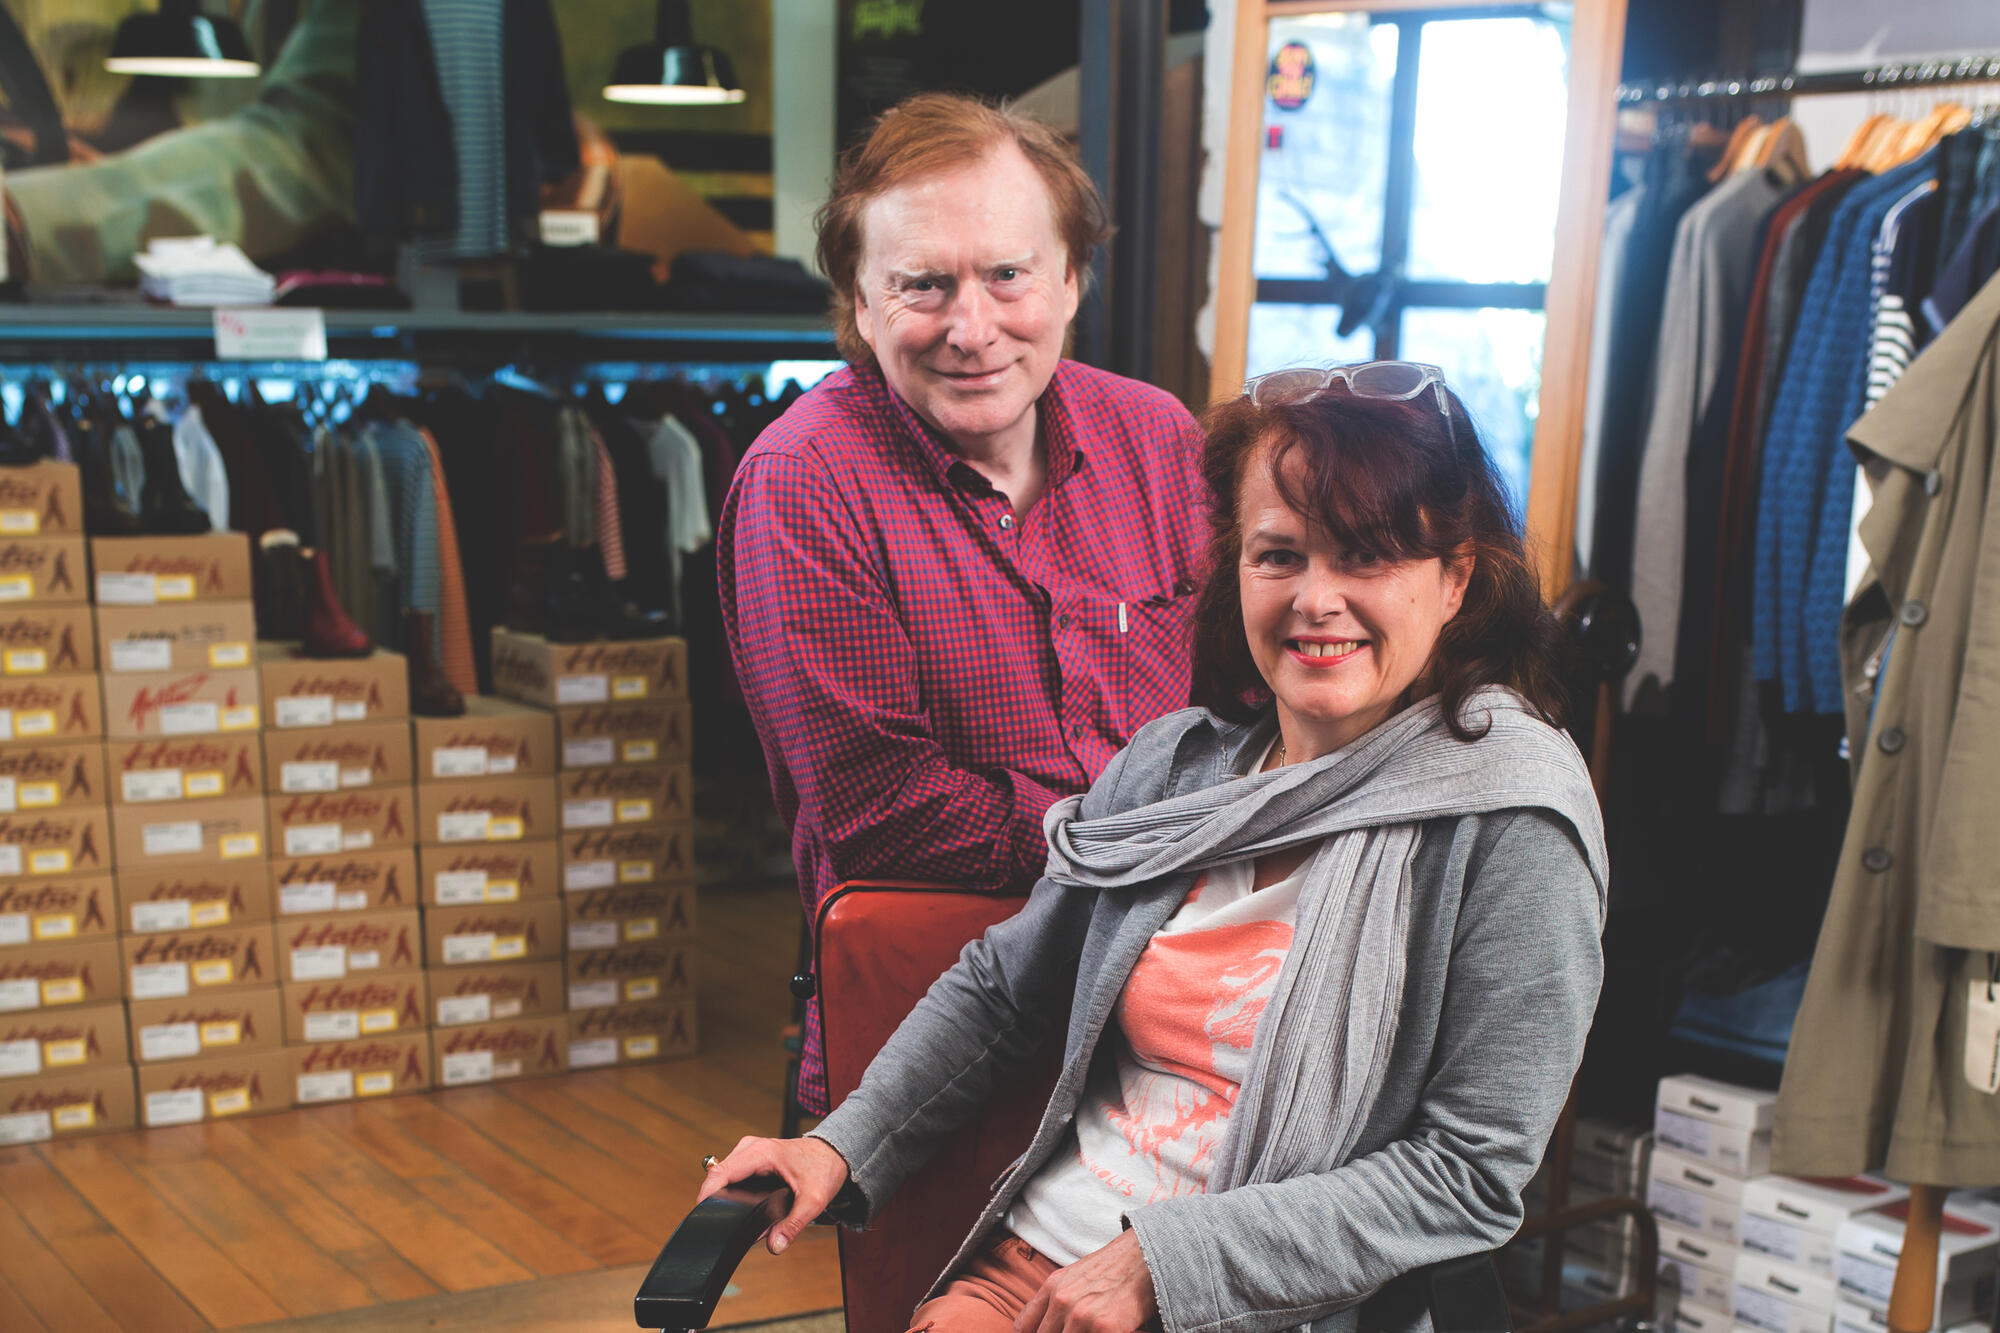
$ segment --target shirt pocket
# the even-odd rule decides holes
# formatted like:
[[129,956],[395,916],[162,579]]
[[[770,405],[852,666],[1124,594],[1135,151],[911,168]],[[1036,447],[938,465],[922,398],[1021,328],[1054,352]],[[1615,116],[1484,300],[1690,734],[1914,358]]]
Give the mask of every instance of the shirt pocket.
[[1119,734],[1127,743],[1145,723],[1188,706],[1193,642],[1192,615],[1197,596],[1191,583],[1184,581],[1162,596],[1122,604],[1115,644],[1117,658],[1110,712]]

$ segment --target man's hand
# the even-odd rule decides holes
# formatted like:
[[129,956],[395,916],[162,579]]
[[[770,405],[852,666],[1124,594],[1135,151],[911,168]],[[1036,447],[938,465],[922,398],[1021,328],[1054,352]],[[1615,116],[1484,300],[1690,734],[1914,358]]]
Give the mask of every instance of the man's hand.
[[1127,1230],[1112,1242],[1066,1268],[1052,1273],[1014,1322],[1015,1333],[1134,1333],[1159,1313],[1154,1285],[1135,1233]]
[[803,1230],[826,1209],[850,1177],[847,1163],[831,1145],[817,1138],[779,1139],[744,1137],[730,1154],[709,1170],[695,1202],[700,1202],[732,1184],[759,1175],[776,1175],[784,1179],[794,1195],[792,1210],[770,1229],[765,1242],[772,1255],[782,1254]]

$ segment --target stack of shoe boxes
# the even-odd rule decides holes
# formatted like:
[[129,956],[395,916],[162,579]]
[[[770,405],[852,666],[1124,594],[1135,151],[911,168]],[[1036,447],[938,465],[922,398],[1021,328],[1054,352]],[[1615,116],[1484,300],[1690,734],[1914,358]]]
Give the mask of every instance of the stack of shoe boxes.
[[1746,1180],[1768,1171],[1775,1096],[1770,1092],[1738,1087],[1693,1075],[1664,1078],[1659,1085],[1646,1199],[1658,1225],[1660,1284],[1672,1307],[1690,1310],[1689,1324],[1708,1324],[1724,1317],[1738,1317],[1739,1261],[1746,1257],[1741,1245],[1741,1213]]
[[[1648,1130],[1584,1116],[1576,1121],[1570,1160],[1568,1204],[1578,1205],[1616,1196],[1643,1198],[1653,1136]],[[1570,1230],[1565,1237],[1561,1308],[1571,1309],[1629,1294],[1636,1287],[1637,1225],[1631,1218],[1607,1220]],[[1507,1246],[1503,1277],[1515,1299],[1525,1306],[1534,1304],[1540,1290],[1542,1243],[1539,1239]],[[1530,1218],[1546,1211],[1550,1163],[1546,1162],[1523,1194]]]
[[49,462],[0,470],[0,1146],[130,1127],[135,1122],[133,1078],[127,1043],[106,797],[100,701],[95,696],[96,647],[90,613],[80,485],[74,465]]
[[[1995,1311],[1996,1262],[2000,1262],[2000,1206],[1989,1191],[1955,1191],[1946,1198],[1938,1244],[1937,1267],[1932,1294],[1933,1328],[1968,1333],[1986,1330]],[[1906,1200],[1847,1215],[1840,1221],[1833,1245],[1834,1333],[1886,1333],[1888,1303],[1901,1255],[1909,1205]]]
[[419,718],[414,723],[420,866],[437,1083],[448,1086],[557,1073],[569,1068],[562,986],[564,949],[554,723],[548,713],[499,698],[473,697],[461,717]]
[[[1740,1249],[1735,1311],[1737,1321],[1753,1327],[1800,1323],[1811,1303],[1800,1299],[1809,1291],[1823,1298],[1836,1273],[1836,1240],[1848,1219],[1898,1203],[1907,1197],[1907,1188],[1872,1176],[1803,1180],[1780,1175],[1764,1175],[1745,1182],[1738,1225]],[[1809,1319],[1814,1329],[1825,1327],[1815,1311]],[[1835,1317],[1839,1315],[1836,1292]]]
[[404,658],[382,650],[357,658],[308,658],[288,644],[260,644],[259,667],[270,722],[262,739],[265,783],[272,803],[272,881],[281,987],[282,1027],[291,1091],[301,1105],[415,1092],[430,1086],[430,1051],[414,844],[417,830]]
[[627,1063],[691,1054],[697,1044],[692,947],[694,919],[690,738],[685,641],[675,638],[570,645],[496,628],[492,651],[496,689],[517,699],[555,711],[561,768],[562,872],[566,920],[570,1059],[575,1067]]

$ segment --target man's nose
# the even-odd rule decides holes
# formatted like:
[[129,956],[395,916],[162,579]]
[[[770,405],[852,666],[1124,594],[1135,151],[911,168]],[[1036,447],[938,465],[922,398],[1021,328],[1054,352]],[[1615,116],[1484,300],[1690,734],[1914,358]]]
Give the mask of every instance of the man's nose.
[[997,325],[994,299],[981,282],[961,284],[955,297],[948,337],[952,346],[960,350],[971,351],[983,348],[994,340]]

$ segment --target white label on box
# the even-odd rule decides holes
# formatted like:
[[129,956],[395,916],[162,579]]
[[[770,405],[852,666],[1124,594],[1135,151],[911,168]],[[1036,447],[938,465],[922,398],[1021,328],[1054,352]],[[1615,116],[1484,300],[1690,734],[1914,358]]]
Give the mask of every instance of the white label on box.
[[1802,1246],[1800,1229],[1788,1223],[1744,1211],[1739,1216],[1740,1242],[1743,1248],[1797,1265],[1801,1263]]
[[1655,1180],[1649,1184],[1647,1198],[1648,1206],[1660,1217],[1698,1232],[1704,1230],[1706,1215],[1706,1204],[1702,1196],[1690,1190],[1662,1181]]
[[220,712],[220,727],[222,731],[227,732],[258,729],[259,723],[259,714],[257,706],[252,704],[225,707]]
[[618,875],[620,883],[631,884],[649,883],[654,877],[654,864],[650,861],[623,861],[618,864]]
[[439,1025],[454,1025],[490,1021],[492,1014],[491,996],[486,994],[440,998],[437,1007],[437,1021]]
[[652,817],[652,803],[649,799],[619,801],[616,811],[616,818],[619,823],[642,822],[649,821]]
[[286,793],[314,793],[338,791],[340,784],[340,765],[336,762],[311,762],[291,761],[281,765],[281,790]]
[[332,725],[335,719],[333,697],[329,695],[282,697],[275,702],[274,719],[279,728],[294,728]]
[[96,579],[96,601],[101,604],[128,605],[153,605],[158,599],[156,578],[150,574],[100,572]]
[[486,886],[483,899],[489,903],[515,902],[520,898],[520,884],[518,880],[490,880]]
[[12,777],[0,778],[0,812],[13,813],[17,808],[17,780]]
[[283,843],[288,857],[300,857],[338,854],[342,849],[342,828],[336,823],[293,827],[285,830]]
[[602,703],[609,700],[610,686],[607,674],[591,674],[558,676],[556,683],[556,698],[559,705]]
[[31,852],[27,862],[30,875],[68,873],[71,868],[71,853],[66,849],[51,849]]
[[200,1122],[205,1116],[205,1103],[200,1088],[185,1089],[148,1093],[144,1100],[144,1121],[150,1127],[195,1123]]
[[487,840],[491,819],[491,812],[483,811],[441,813],[438,818],[438,837],[441,842],[482,841]]
[[617,866],[612,860],[569,863],[564,869],[565,891],[585,891],[614,886],[617,881]]
[[219,704],[213,702],[196,701],[162,706],[159,711],[159,727],[162,734],[172,735],[212,733],[221,729],[221,712]]
[[62,797],[59,784],[55,782],[32,782],[19,784],[17,790],[18,802],[22,809],[50,808],[60,804]]
[[572,1068],[580,1068],[616,1064],[618,1059],[617,1041],[613,1038],[571,1041],[569,1048],[569,1062]]
[[23,738],[54,735],[57,730],[56,717],[53,710],[38,710],[34,711],[19,711],[14,714],[14,724],[16,735]]
[[0,709],[0,740],[13,740],[15,735],[13,719],[13,709]]
[[193,904],[189,899],[134,903],[132,910],[133,931],[141,933],[190,929],[193,924]]
[[189,966],[184,962],[165,962],[135,965],[131,970],[131,997],[137,999],[174,998],[188,995],[191,987]]
[[595,1008],[616,1005],[619,1000],[619,988],[615,980],[571,984],[568,989],[569,1007],[573,1009]]
[[142,825],[143,854],[149,857],[198,853],[203,847],[202,824],[197,820]]
[[[39,534],[40,517],[35,509],[9,508],[0,511],[0,535],[11,536],[33,536]],[[595,219],[595,213],[585,214]],[[596,240],[594,232],[590,240]]]
[[34,581],[32,576],[23,574],[0,578],[0,602],[11,602],[31,599],[34,594]]
[[327,946],[295,948],[291,951],[292,969],[295,981],[341,979],[347,974],[347,952],[344,946]]
[[641,941],[655,939],[660,934],[658,919],[649,917],[628,920],[625,924],[624,936],[627,941]]
[[1773,1333],[1793,1333],[1794,1328],[1810,1318],[1815,1328],[1828,1328],[1830,1322],[1825,1315],[1812,1316],[1779,1297],[1739,1282],[1735,1286],[1733,1305],[1734,1318],[1741,1324]]
[[360,700],[344,701],[336,703],[334,710],[334,719],[338,722],[358,722],[366,720],[368,713],[366,701]]
[[606,948],[616,946],[619,941],[619,928],[615,921],[603,921],[571,924],[568,934],[568,947],[573,950]]
[[659,1039],[655,1034],[628,1037],[624,1039],[623,1048],[626,1058],[635,1060],[653,1058],[659,1054]]
[[353,1099],[354,1094],[354,1080],[352,1071],[343,1070],[299,1075],[296,1080],[297,1101],[300,1105]]
[[524,1009],[524,1002],[519,996],[493,1002],[492,1009],[492,1017],[495,1021],[519,1017]]
[[53,914],[39,917],[34,920],[34,934],[38,941],[61,940],[74,938],[77,932],[75,915],[66,914]]
[[432,752],[432,776],[436,778],[453,778],[486,775],[489,767],[487,751],[484,747],[442,747]]
[[604,766],[616,762],[615,742],[611,737],[565,741],[563,749],[563,765],[568,768]]
[[152,772],[126,772],[121,775],[121,793],[126,803],[143,803],[181,799],[184,791],[182,770],[166,769]]
[[24,913],[0,914],[0,945],[15,945],[29,943],[31,936],[30,917]]
[[203,1048],[198,1024],[193,1021],[149,1026],[139,1029],[141,1057],[149,1061],[187,1058],[199,1055]]
[[518,768],[517,756],[510,754],[488,756],[488,773],[496,775],[512,774],[516,772]]
[[45,1141],[53,1137],[51,1115],[46,1111],[29,1112],[0,1115],[0,1147]]
[[341,850],[346,851],[366,850],[372,848],[374,835],[369,829],[350,832],[344,832],[341,839]]
[[340,771],[340,783],[343,788],[365,787],[373,780],[373,769],[368,767],[345,768]]
[[659,746],[657,741],[648,739],[627,741],[623,744],[621,754],[624,762],[634,764],[655,762],[659,754]]
[[1836,1260],[1836,1280],[1839,1291],[1859,1298],[1862,1302],[1877,1306],[1886,1306],[1894,1284],[1895,1263],[1879,1263],[1843,1250],[1838,1253]]
[[37,1040],[18,1040],[14,1041],[0,1041],[0,1078],[40,1074],[42,1068],[41,1047]]
[[448,964],[458,964],[489,961],[493,958],[496,936],[490,932],[484,933],[446,936],[442,944],[443,961]]
[[440,872],[436,878],[436,895],[440,905],[454,906],[484,903],[488,874],[483,870]]
[[351,890],[336,893],[335,908],[340,911],[357,911],[366,910],[369,904],[368,892],[364,890]]
[[359,1011],[345,1011],[304,1014],[304,1034],[307,1041],[328,1041],[357,1039],[360,1035],[360,1016]]
[[646,698],[648,691],[648,682],[644,676],[619,676],[612,680],[612,693],[614,698],[624,701]]
[[156,639],[115,641],[109,647],[110,668],[115,673],[134,672],[159,672],[171,670],[173,662],[171,641]]
[[319,307],[275,307],[217,308],[213,312],[213,325],[217,358],[224,360],[275,361],[325,361],[328,357],[324,313]]
[[282,886],[279,891],[280,913],[286,915],[337,911],[337,885],[330,881],[321,881]]
[[381,965],[381,956],[379,950],[357,950],[349,952],[348,965],[352,970],[372,970],[379,969]]
[[595,245],[600,238],[600,220],[597,211],[589,209],[543,209],[538,214],[539,236],[542,245],[552,247],[569,247]]
[[492,1051],[470,1051],[446,1054],[441,1063],[444,1083],[448,1086],[470,1083],[491,1081],[494,1076],[494,1060]]
[[0,1011],[9,1011],[38,1008],[41,1002],[40,988],[34,978],[0,981]]
[[567,801],[562,806],[563,827],[567,829],[609,826],[614,822],[614,804],[610,799]]
[[1711,1127],[1706,1121],[1661,1107],[1656,1110],[1656,1139],[1663,1145],[1705,1158],[1710,1153]]

